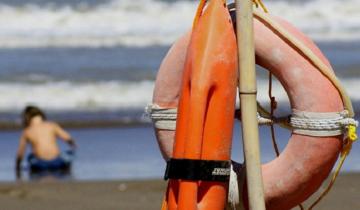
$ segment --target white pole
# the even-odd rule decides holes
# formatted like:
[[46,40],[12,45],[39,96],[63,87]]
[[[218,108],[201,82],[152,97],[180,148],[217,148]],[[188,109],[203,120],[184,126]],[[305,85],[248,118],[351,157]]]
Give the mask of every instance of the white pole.
[[265,210],[265,206],[261,168],[259,142],[259,135],[257,117],[257,110],[256,97],[257,89],[256,84],[255,61],[254,43],[253,22],[253,5],[252,0],[236,0],[236,16],[237,34],[239,63],[239,90],[241,111],[242,127],[242,133],[245,159],[248,194],[250,210]]

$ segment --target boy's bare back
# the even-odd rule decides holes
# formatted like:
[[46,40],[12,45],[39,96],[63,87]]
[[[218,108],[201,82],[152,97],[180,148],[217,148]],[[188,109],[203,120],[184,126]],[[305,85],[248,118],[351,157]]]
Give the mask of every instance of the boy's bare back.
[[69,140],[71,138],[69,134],[65,131],[57,124],[53,122],[41,121],[37,121],[36,116],[30,126],[25,129],[23,133],[23,137],[27,142],[31,144],[32,148],[32,153],[37,157],[44,160],[52,160],[60,155],[60,151],[58,147],[56,139],[58,137],[65,140]]

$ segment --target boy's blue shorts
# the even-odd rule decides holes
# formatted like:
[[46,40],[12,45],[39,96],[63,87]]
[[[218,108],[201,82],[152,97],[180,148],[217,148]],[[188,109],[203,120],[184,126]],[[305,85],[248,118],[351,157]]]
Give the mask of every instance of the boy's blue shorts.
[[48,171],[65,170],[70,168],[74,156],[74,152],[72,151],[66,151],[53,160],[43,160],[39,158],[38,158],[33,154],[29,154],[27,158],[31,171]]

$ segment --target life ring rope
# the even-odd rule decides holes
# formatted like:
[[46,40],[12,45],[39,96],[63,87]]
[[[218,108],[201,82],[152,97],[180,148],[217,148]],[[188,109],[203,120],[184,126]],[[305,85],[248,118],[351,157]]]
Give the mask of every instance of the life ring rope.
[[[319,112],[308,112],[296,110],[294,108],[292,116],[278,117],[274,117],[272,118],[260,107],[257,116],[259,125],[268,125],[279,124],[283,127],[293,131],[294,133],[312,136],[335,136],[343,134],[348,127],[352,125],[357,128],[358,122],[352,118],[347,117],[349,112],[346,110],[339,112],[327,112],[323,113]],[[177,108],[171,108],[161,107],[157,105],[148,105],[145,109],[146,115],[153,120],[154,126],[159,129],[168,130],[175,130],[177,115]],[[347,135],[356,135],[356,131],[351,130]]]
[[176,126],[177,112],[177,108],[168,108],[160,107],[159,105],[153,104],[155,105],[149,105],[145,107],[145,113],[144,117],[147,117],[151,119],[153,123],[155,128],[165,130],[175,130]]

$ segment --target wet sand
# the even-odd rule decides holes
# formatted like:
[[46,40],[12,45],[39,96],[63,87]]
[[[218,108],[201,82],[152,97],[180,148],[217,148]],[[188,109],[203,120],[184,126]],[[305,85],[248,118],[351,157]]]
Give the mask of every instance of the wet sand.
[[[144,181],[100,181],[78,182],[56,182],[50,181],[26,183],[0,183],[0,209],[9,210],[29,209],[30,210],[159,210],[166,183],[161,180],[148,180]],[[340,176],[331,192],[314,210],[356,210],[360,209],[360,174],[344,174]],[[309,204],[305,203],[305,207]]]
[[[56,122],[66,129],[74,129],[95,128],[116,128],[137,127],[149,127],[151,126],[150,122],[136,119],[132,120],[128,119],[119,119],[117,120],[104,120],[84,121],[80,120],[76,121],[77,120],[60,121],[62,120],[56,121]],[[22,129],[22,125],[18,122],[6,121],[1,121],[0,119],[0,129],[1,131],[18,130]]]

